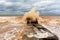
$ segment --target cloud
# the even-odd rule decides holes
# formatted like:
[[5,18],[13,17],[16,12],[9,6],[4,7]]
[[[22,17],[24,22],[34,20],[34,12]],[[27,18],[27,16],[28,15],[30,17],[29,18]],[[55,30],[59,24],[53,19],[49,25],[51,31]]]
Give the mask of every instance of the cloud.
[[60,1],[56,0],[41,0],[39,1],[34,3],[33,6],[34,7],[40,12],[41,12],[42,15],[59,15],[60,13]]
[[45,0],[43,1],[44,0],[37,2],[32,5],[35,6],[46,6],[50,4],[54,3],[54,0]]
[[0,0],[0,5],[2,5],[9,6],[10,4],[10,6],[15,4],[18,5],[20,4],[21,6],[22,2],[12,2],[5,0]]
[[7,0],[0,0],[0,5],[12,5],[12,3],[10,2],[5,1]]
[[8,2],[23,2],[25,0],[5,0]]
[[55,0],[43,0],[36,2],[33,4],[33,8],[34,7],[38,10],[42,10],[42,11],[46,9],[46,7],[47,9],[49,5],[54,4]]
[[5,2],[5,6],[10,6],[14,4],[11,2]]
[[[59,14],[60,14],[60,1],[56,0],[24,0],[26,1],[22,0],[0,0],[0,14],[3,14],[1,15],[5,14],[4,15],[9,14],[9,15],[13,13],[15,13],[12,15],[16,14],[21,15],[18,13],[24,14],[24,12],[28,11],[33,7],[35,7],[39,12],[40,10],[41,14],[46,15]],[[19,2],[18,3],[18,1],[19,1]]]
[[4,4],[6,1],[7,0],[0,0],[0,4]]

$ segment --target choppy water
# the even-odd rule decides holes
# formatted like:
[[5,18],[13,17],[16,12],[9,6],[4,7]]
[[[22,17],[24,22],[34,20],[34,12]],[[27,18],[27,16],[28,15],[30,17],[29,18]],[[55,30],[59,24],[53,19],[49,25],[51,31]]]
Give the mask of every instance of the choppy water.
[[[22,26],[25,24],[14,24],[14,23],[5,23],[5,24],[0,24],[0,40],[12,40],[14,38],[15,39],[18,37],[16,36],[18,32],[19,32],[23,30],[20,30]],[[60,26],[59,24],[56,24],[53,26],[53,25],[49,25],[49,27],[52,31],[55,31],[55,33],[58,36],[59,40],[60,40],[60,27],[59,27]],[[40,37],[42,38],[48,36],[47,34],[49,34],[49,33],[46,33],[46,34],[44,33],[43,34],[45,34],[45,35],[40,35],[40,34],[42,34],[42,33],[40,33],[39,31],[36,31],[37,32],[37,35],[36,34],[29,35],[31,37],[31,36],[34,35],[36,38],[40,38]],[[29,29],[30,30],[30,29]],[[42,31],[43,31],[43,30]],[[40,35],[40,36],[39,35]],[[42,36],[42,37],[41,36]]]

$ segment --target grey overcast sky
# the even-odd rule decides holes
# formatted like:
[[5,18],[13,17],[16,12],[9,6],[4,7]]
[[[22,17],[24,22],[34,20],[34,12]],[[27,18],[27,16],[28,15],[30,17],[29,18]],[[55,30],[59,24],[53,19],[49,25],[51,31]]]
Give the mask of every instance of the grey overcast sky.
[[35,7],[38,12],[42,15],[60,15],[60,0],[0,0],[0,15],[22,15],[26,12],[30,10],[31,10],[31,8]]

